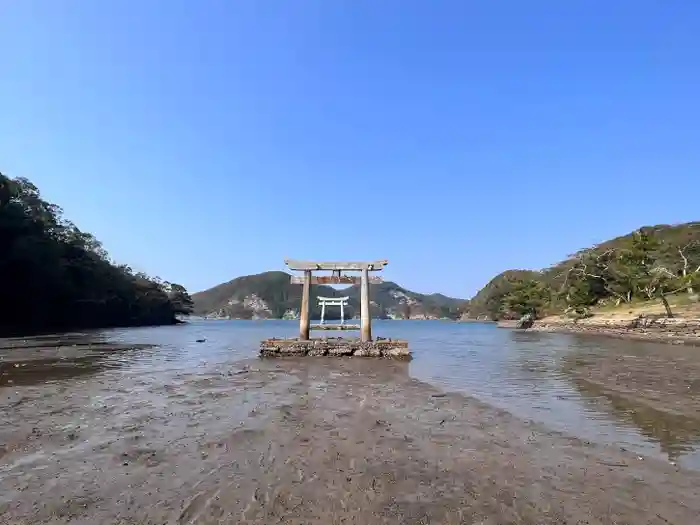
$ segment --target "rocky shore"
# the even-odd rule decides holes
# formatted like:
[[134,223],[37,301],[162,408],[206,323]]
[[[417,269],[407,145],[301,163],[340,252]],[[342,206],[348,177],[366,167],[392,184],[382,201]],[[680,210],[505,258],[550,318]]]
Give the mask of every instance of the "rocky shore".
[[590,318],[576,320],[558,316],[545,318],[536,322],[530,330],[546,332],[571,333],[581,333],[599,335],[634,340],[660,342],[678,344],[700,345],[700,318],[688,318],[684,317],[668,318],[656,315],[640,316],[635,317],[615,315],[606,316],[602,315],[596,315]]

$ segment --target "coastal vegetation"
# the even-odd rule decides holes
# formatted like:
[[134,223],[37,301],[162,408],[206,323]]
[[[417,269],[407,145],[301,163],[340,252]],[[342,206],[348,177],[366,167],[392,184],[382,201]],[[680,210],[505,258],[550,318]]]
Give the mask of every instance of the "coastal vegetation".
[[662,304],[664,315],[672,318],[675,314],[669,296],[676,302],[691,303],[698,301],[697,291],[700,287],[700,221],[677,225],[660,225],[643,227],[629,234],[580,251],[560,263],[542,271],[520,270],[509,270],[494,278],[465,305],[468,317],[486,316],[495,320],[517,318],[527,313],[540,317],[547,315],[562,314],[575,318],[589,317],[593,309],[615,306],[628,306],[642,302],[656,302]]
[[64,217],[60,207],[42,199],[38,188],[25,178],[10,178],[0,173],[0,276],[3,315],[0,319],[0,335],[23,335],[43,332],[85,328],[166,324],[176,323],[179,315],[189,315],[192,309],[192,300],[185,288],[179,284],[166,282],[132,270],[129,266],[113,262],[101,244],[92,234],[83,231]]

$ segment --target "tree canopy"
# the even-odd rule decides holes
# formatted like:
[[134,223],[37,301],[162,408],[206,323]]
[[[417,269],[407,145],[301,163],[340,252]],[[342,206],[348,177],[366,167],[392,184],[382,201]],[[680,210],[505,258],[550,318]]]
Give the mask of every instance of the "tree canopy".
[[38,188],[25,178],[12,179],[0,173],[0,276],[2,280],[0,335],[24,334],[82,328],[176,323],[178,315],[188,315],[192,309],[192,300],[184,287],[134,272],[128,266],[114,264],[101,244],[92,234],[82,231],[74,224],[64,218],[61,208],[42,199]]
[[509,317],[518,317],[529,314],[536,318],[550,301],[551,291],[547,285],[534,279],[522,280],[514,283],[510,292],[503,296],[502,301],[502,311]]
[[532,313],[539,317],[547,313],[571,312],[581,316],[587,315],[591,306],[606,302],[629,303],[635,300],[659,300],[664,304],[668,317],[673,315],[666,297],[671,294],[687,294],[697,301],[696,290],[700,283],[700,223],[688,223],[683,225],[644,227],[630,234],[578,252],[565,261],[541,272],[522,270],[511,270],[496,277],[469,302],[469,314],[473,317],[488,315],[493,319],[513,318],[526,313]]

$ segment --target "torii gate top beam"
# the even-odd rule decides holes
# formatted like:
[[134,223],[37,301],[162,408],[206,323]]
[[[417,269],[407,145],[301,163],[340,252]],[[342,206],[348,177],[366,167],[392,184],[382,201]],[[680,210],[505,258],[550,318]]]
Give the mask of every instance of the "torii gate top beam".
[[382,260],[366,262],[319,262],[290,260],[289,259],[284,262],[291,270],[300,271],[315,271],[319,270],[334,271],[360,271],[364,270],[373,271],[380,271],[388,264],[388,260]]

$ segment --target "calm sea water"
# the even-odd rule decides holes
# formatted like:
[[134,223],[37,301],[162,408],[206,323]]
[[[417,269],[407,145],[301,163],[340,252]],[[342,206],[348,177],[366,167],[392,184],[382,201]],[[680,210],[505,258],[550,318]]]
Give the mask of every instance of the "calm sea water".
[[[700,469],[700,414],[697,420],[650,409],[586,386],[572,376],[564,365],[573,357],[594,358],[602,352],[615,352],[620,355],[638,352],[664,352],[664,347],[608,339],[504,330],[490,324],[431,321],[375,321],[373,325],[374,336],[408,339],[414,358],[409,368],[412,376],[447,391],[458,391],[506,410],[523,419],[535,421],[547,427],[581,439],[621,446],[643,455],[660,457],[691,468]],[[160,382],[182,372],[228,365],[233,362],[256,357],[260,340],[272,337],[291,337],[297,334],[298,324],[294,321],[196,321],[180,326],[101,331],[99,336],[109,341],[131,344],[153,344],[157,347],[103,358],[115,360],[114,367],[105,362],[96,373],[137,375]],[[683,351],[699,353],[696,348]]]

